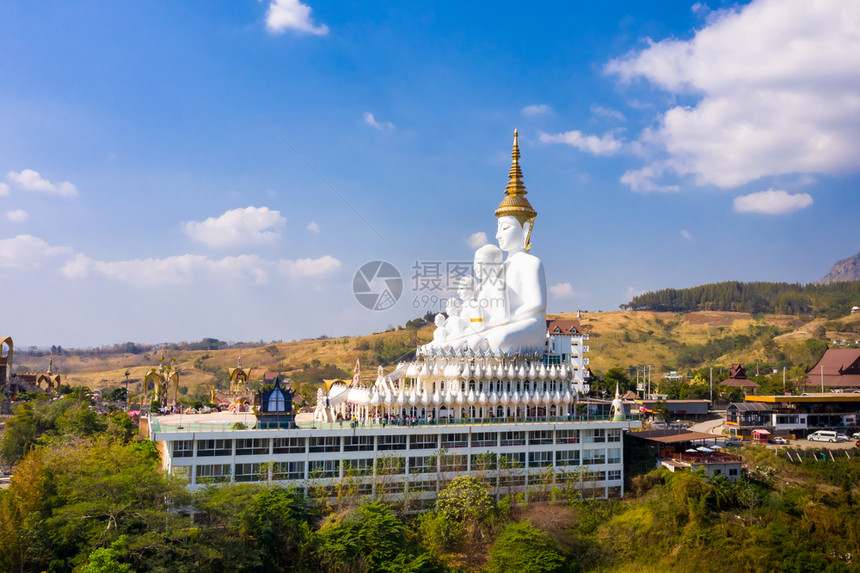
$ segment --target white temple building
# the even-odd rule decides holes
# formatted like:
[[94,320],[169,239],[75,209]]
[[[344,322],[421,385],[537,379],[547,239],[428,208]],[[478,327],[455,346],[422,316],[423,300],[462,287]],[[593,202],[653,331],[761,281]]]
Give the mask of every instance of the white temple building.
[[197,422],[170,417],[149,419],[149,436],[160,444],[165,469],[185,479],[191,489],[226,481],[255,481],[292,484],[316,495],[338,496],[348,481],[356,494],[403,501],[405,511],[430,507],[439,491],[455,476],[472,473],[498,495],[523,492],[531,499],[542,499],[552,487],[574,488],[581,496],[599,498],[623,496],[623,430],[641,425],[615,405],[587,400],[587,339],[577,319],[546,321],[546,287],[542,260],[530,253],[532,231],[537,213],[525,197],[516,131],[509,180],[502,202],[496,210],[498,247],[486,244],[475,253],[474,276],[462,277],[457,298],[436,316],[433,341],[416,349],[415,358],[388,371],[380,366],[374,379],[362,380],[357,364],[353,380],[330,380],[318,391],[313,419],[294,427],[264,427],[245,417],[240,425],[216,416]]

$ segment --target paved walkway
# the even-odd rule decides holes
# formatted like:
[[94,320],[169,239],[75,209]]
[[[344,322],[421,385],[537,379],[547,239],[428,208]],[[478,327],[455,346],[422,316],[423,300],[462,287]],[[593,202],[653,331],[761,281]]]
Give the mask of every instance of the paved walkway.
[[720,418],[714,420],[710,420],[695,424],[689,428],[690,430],[698,432],[709,433],[718,435],[722,435],[722,430],[726,419]]

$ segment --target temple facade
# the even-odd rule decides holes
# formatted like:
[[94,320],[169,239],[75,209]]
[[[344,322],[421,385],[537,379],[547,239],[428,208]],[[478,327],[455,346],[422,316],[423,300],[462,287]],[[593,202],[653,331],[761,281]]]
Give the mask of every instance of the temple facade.
[[185,479],[191,489],[224,481],[290,484],[320,497],[373,496],[403,502],[405,510],[419,510],[433,504],[436,494],[458,475],[471,474],[483,481],[494,494],[523,493],[530,499],[542,499],[560,487],[590,499],[623,496],[623,431],[640,423],[610,403],[587,401],[587,348],[579,320],[546,320],[546,286],[542,261],[531,252],[531,237],[537,214],[525,196],[516,131],[509,179],[504,198],[496,210],[498,247],[486,244],[475,252],[474,274],[461,278],[457,295],[435,319],[433,341],[416,349],[415,357],[386,372],[381,366],[369,381],[361,378],[358,364],[352,380],[329,380],[318,391],[315,412],[284,424],[262,423],[257,417],[200,419],[152,418],[148,426],[149,435],[160,444],[165,469]]

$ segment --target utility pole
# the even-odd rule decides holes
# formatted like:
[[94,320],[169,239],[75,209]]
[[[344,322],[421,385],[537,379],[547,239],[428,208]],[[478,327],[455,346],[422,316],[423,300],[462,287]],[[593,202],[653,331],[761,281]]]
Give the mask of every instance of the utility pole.
[[824,393],[824,389],[823,370],[823,363],[820,368],[821,391],[822,395]]
[[710,367],[710,400],[713,405],[713,367]]
[[784,365],[783,370],[783,385],[784,395],[786,392],[786,368]]

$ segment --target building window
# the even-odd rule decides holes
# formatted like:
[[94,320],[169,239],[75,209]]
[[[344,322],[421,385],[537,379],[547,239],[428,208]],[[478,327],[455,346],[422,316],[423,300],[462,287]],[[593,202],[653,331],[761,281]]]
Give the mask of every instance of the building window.
[[582,460],[583,465],[590,465],[601,464],[605,463],[606,457],[606,450],[602,449],[587,449],[582,451],[583,461]]
[[190,483],[192,466],[173,466],[171,469],[171,474],[182,482],[187,484]]
[[408,491],[417,492],[436,491],[436,485],[435,481],[413,481],[408,484]]
[[344,451],[372,451],[374,447],[374,441],[373,436],[349,436],[344,438],[345,442],[344,445]]
[[336,436],[324,436],[322,437],[311,437],[309,450],[311,453],[330,452],[340,452],[340,438]]
[[415,450],[422,449],[438,449],[438,434],[419,434],[409,436],[409,449]]
[[471,454],[470,466],[472,471],[484,471],[497,469],[498,465],[498,458],[497,454],[490,452],[479,454]]
[[506,432],[501,432],[501,446],[518,446],[525,445],[525,432],[521,431],[510,431]]
[[396,475],[405,473],[405,460],[404,458],[389,456],[376,459],[376,471],[377,475]]
[[579,430],[556,430],[556,444],[564,444],[577,443],[579,439]]
[[498,436],[497,432],[486,432],[482,433],[476,433],[472,434],[472,441],[471,443],[472,447],[493,447],[497,446]]
[[192,457],[194,453],[193,448],[194,443],[193,440],[182,440],[178,441],[173,441],[173,457],[175,458]]
[[215,439],[213,440],[198,440],[198,457],[217,456],[232,456],[232,440],[222,439]]
[[285,412],[285,406],[286,402],[283,394],[280,390],[276,389],[271,392],[269,396],[267,405],[268,407],[267,412]]
[[305,475],[305,461],[299,461],[297,462],[278,462],[273,465],[273,481],[297,480],[304,479]]
[[548,467],[553,465],[553,452],[550,451],[546,452],[529,452],[529,468],[542,467]]
[[339,477],[340,464],[340,460],[321,460],[309,462],[309,478],[334,478]]
[[256,438],[249,439],[245,438],[236,440],[236,456],[251,455],[267,455],[269,452],[269,443],[268,439]]
[[406,435],[382,435],[378,437],[378,442],[377,449],[382,451],[389,450],[401,450],[406,449]]
[[468,434],[464,433],[457,433],[453,434],[442,434],[442,448],[453,448],[468,447]]
[[611,448],[607,450],[608,454],[607,463],[621,463],[621,448]]
[[730,468],[728,471],[728,475],[731,476],[736,477],[738,474],[738,469],[736,468]]
[[409,458],[409,472],[415,474],[432,472],[436,472],[436,456],[417,456]]
[[614,429],[608,429],[607,440],[609,442],[620,442],[622,433],[620,428]]
[[542,431],[533,431],[529,433],[529,445],[538,445],[553,444],[552,430],[544,430]]
[[291,438],[274,438],[273,447],[273,454],[305,454],[306,438],[293,437]]
[[609,481],[620,480],[622,479],[622,471],[620,470],[612,470],[608,471],[608,479]]
[[455,471],[466,471],[468,468],[468,455],[458,455],[448,454],[440,456],[440,468],[442,472]]
[[366,458],[368,459],[345,460],[343,461],[344,471],[344,476],[363,476],[372,475],[373,473],[374,459]]
[[569,450],[565,451],[556,451],[556,466],[577,466],[580,462],[580,452],[577,450]]
[[525,452],[518,452],[514,453],[510,453],[499,456],[498,460],[499,468],[503,470],[505,469],[520,468],[525,467]]
[[196,473],[196,483],[200,484],[215,483],[230,482],[231,468],[230,464],[215,464],[213,465],[198,465]]
[[261,464],[257,463],[248,463],[246,464],[236,464],[235,481],[238,482],[242,482],[265,481],[267,476],[263,476],[261,472]]
[[585,443],[602,443],[606,441],[606,433],[605,429],[582,430],[582,441]]

